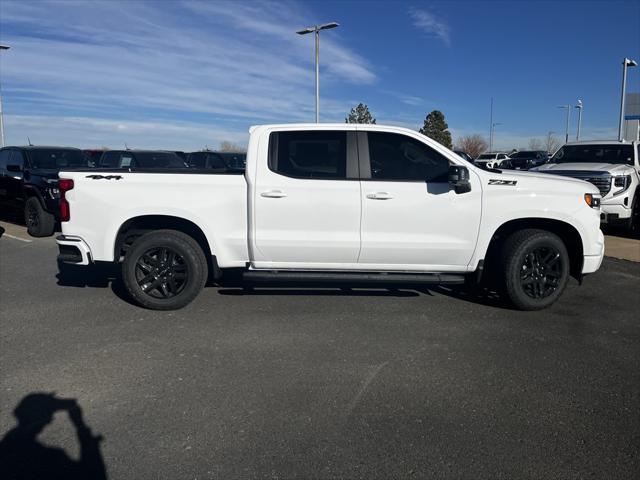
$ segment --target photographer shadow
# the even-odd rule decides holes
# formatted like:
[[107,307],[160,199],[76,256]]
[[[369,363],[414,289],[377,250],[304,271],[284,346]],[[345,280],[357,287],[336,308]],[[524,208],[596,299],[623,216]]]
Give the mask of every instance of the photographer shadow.
[[[107,478],[105,465],[100,449],[101,436],[93,434],[84,421],[81,409],[75,399],[62,399],[48,393],[33,393],[24,397],[16,407],[14,413],[18,423],[14,428],[7,432],[0,441],[0,478],[6,479],[37,480],[51,480],[58,479],[73,480],[80,479],[103,480]],[[78,460],[73,459],[62,449],[41,444],[37,437],[52,421],[57,411],[66,411],[75,430],[80,448],[80,456]]]

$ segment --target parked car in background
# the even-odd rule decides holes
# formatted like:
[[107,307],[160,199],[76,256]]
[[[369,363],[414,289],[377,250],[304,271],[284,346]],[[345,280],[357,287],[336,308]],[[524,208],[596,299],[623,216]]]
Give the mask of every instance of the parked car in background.
[[495,153],[484,153],[477,157],[474,163],[481,168],[490,169],[499,168],[504,160],[509,158],[507,154],[502,152],[497,152]]
[[526,150],[528,151],[519,151],[510,155],[508,159],[504,161],[500,164],[500,168],[520,170],[527,170],[542,165],[548,161],[548,155],[546,151]]
[[58,174],[61,169],[68,171],[77,168],[85,169],[91,166],[88,158],[80,149],[59,147],[24,146],[22,147],[7,147],[0,149],[0,204],[5,208],[22,212],[29,234],[35,237],[42,237],[52,235],[54,231],[56,222],[60,216],[58,203],[60,195],[58,187]]
[[190,152],[187,156],[187,163],[190,167],[195,168],[217,169],[221,171],[228,170],[242,170],[245,168],[246,158],[246,153],[241,153],[219,152],[205,150],[205,151]]
[[188,168],[187,163],[179,155],[172,151],[138,150],[110,150],[103,153],[98,165],[101,168],[113,168],[118,169],[125,168],[129,169],[142,168],[158,168],[162,169],[167,168]]
[[93,167],[97,166],[101,157],[105,150],[103,149],[82,149],[83,153],[88,157],[89,165],[89,166]]
[[603,224],[619,225],[637,233],[640,229],[640,142],[616,141],[590,141],[569,143],[561,147],[547,163],[531,170],[545,173],[572,177],[587,181],[598,187],[602,195],[601,220]]
[[474,161],[473,157],[472,157],[465,152],[461,150],[454,150],[454,152],[464,159],[471,163],[474,163]]
[[184,307],[198,295],[208,278],[219,278],[223,269],[236,269],[246,284],[336,284],[341,285],[458,284],[475,282],[489,270],[516,308],[534,311],[551,305],[562,293],[571,274],[579,278],[600,268],[604,252],[604,238],[599,226],[599,192],[595,186],[579,180],[511,171],[486,171],[473,166],[437,142],[413,130],[393,126],[344,124],[315,124],[268,125],[251,127],[246,171],[207,172],[189,167],[167,178],[156,170],[118,171],[112,174],[90,175],[85,172],[62,172],[60,184],[69,214],[62,223],[63,235],[57,238],[62,263],[85,265],[100,261],[121,263],[123,281],[133,301],[144,307],[163,310]]

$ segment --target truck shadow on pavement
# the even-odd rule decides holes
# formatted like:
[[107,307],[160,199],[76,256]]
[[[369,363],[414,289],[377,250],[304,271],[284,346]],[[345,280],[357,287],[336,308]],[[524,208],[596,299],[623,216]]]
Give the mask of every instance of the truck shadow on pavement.
[[[103,436],[94,435],[84,420],[82,410],[76,400],[56,397],[53,393],[38,393],[27,394],[18,404],[13,412],[18,424],[6,433],[0,441],[0,479],[47,480],[59,479],[72,480],[103,480],[107,478],[106,470],[100,447]],[[66,412],[69,420],[75,429],[80,455],[77,460],[72,459],[63,449],[42,444],[36,437],[53,421],[55,412]]]
[[[211,280],[207,281],[207,287],[217,288],[217,293],[221,295],[238,296],[342,296],[365,297],[409,297],[442,295],[466,302],[500,308],[512,309],[496,292],[485,289],[470,290],[462,286],[416,285],[358,285],[337,283],[331,284],[302,284],[293,286],[289,284],[250,285],[243,283],[236,271],[216,281]],[[59,286],[82,288],[110,288],[115,295],[129,304],[136,305],[129,296],[122,281],[119,265],[108,263],[98,263],[86,266],[59,264],[57,278]]]
[[117,297],[126,302],[135,305],[129,296],[122,281],[120,271],[119,265],[110,263],[97,263],[85,266],[78,266],[58,263],[57,284],[64,287],[89,288],[110,288]]

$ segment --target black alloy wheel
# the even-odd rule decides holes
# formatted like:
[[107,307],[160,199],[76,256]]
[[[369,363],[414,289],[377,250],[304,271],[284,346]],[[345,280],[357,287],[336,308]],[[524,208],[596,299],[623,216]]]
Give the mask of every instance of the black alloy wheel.
[[142,291],[153,298],[164,299],[173,297],[181,293],[188,281],[189,271],[184,259],[175,250],[165,247],[150,248],[140,256],[136,263],[136,280]]
[[525,257],[521,267],[521,273],[520,278],[522,289],[528,296],[534,299],[542,299],[550,296],[558,289],[563,270],[563,266],[560,252],[553,247],[549,246],[533,248]]
[[32,202],[27,202],[25,209],[26,210],[25,221],[26,225],[28,229],[37,230],[40,224],[40,216],[39,211],[36,205]]

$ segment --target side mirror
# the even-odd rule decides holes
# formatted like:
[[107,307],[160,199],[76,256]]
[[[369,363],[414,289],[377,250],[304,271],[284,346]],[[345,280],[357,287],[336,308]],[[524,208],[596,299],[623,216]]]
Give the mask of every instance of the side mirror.
[[454,189],[457,194],[465,193],[471,191],[471,184],[469,178],[469,171],[467,167],[454,165],[449,167],[448,178],[448,182]]
[[20,165],[12,164],[10,164],[6,166],[7,171],[14,172],[18,173],[23,171],[23,167]]

